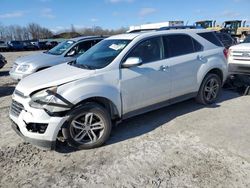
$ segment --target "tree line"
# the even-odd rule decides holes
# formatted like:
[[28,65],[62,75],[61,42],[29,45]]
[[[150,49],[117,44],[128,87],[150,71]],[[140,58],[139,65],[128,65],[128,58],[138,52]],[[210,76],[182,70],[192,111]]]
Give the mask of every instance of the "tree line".
[[7,41],[14,40],[21,41],[26,40],[39,39],[50,38],[54,35],[53,34],[50,30],[35,23],[31,23],[26,26],[13,25],[5,26],[0,24],[0,40]]
[[43,27],[36,23],[31,23],[26,26],[14,25],[5,26],[0,23],[0,40],[5,41],[17,40],[18,41],[39,39],[58,38],[71,38],[77,36],[83,35],[87,36],[92,35],[113,35],[123,33],[127,31],[127,28],[123,27],[122,27],[118,29],[104,29],[98,26],[93,27],[91,28],[87,28],[75,29],[74,24],[73,26],[72,24],[70,29],[66,29],[56,34],[55,34],[49,29],[45,27]]

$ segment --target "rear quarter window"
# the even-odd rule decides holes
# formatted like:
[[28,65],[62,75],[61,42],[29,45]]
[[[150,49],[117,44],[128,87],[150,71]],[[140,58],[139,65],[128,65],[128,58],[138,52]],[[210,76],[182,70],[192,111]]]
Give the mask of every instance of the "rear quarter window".
[[197,33],[198,35],[210,42],[217,46],[222,47],[223,47],[223,45],[215,35],[214,32],[205,32],[201,33]]

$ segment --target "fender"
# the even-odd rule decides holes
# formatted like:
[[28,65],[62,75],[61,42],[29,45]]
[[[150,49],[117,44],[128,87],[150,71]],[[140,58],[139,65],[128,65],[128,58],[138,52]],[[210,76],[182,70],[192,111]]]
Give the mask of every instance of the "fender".
[[60,90],[65,90],[60,92],[62,96],[73,104],[75,105],[84,100],[94,97],[101,97],[107,99],[113,103],[116,107],[120,117],[122,113],[122,109],[120,93],[118,88],[108,83],[96,81],[85,81],[87,82],[75,83],[69,83],[65,85],[61,86]]
[[[212,57],[208,57],[207,63],[205,63],[202,65],[198,71],[197,76],[197,86],[200,87],[201,84],[203,80],[210,70],[211,71],[213,69],[218,69],[222,72],[223,76],[223,78],[222,82],[224,82],[226,80],[227,76],[227,64],[226,59],[224,62],[222,58],[218,58],[215,56],[210,56]],[[197,88],[197,92],[199,89],[199,88]]]

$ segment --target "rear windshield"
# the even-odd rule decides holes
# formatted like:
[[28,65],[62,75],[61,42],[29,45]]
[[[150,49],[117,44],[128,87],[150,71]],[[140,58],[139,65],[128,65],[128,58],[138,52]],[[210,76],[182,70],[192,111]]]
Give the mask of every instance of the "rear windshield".
[[214,32],[205,32],[201,33],[197,33],[197,34],[210,42],[217,46],[222,47],[223,47],[223,45],[215,35]]

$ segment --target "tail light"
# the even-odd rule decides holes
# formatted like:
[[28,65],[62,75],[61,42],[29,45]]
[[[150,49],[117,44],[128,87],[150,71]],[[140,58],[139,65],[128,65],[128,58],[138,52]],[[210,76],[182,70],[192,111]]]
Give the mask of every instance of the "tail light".
[[223,51],[225,58],[228,59],[229,54],[229,50],[225,48]]

